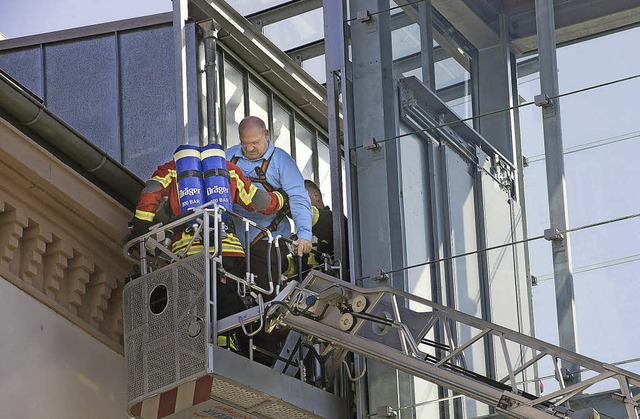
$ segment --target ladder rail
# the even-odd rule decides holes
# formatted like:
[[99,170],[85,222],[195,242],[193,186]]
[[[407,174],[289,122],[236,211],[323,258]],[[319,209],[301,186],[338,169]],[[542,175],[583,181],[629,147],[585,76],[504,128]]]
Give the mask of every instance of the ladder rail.
[[[638,419],[637,402],[633,397],[630,386],[640,386],[640,375],[567,350],[523,334],[452,309],[400,290],[387,287],[361,288],[313,270],[295,290],[291,299],[300,302],[307,294],[321,297],[314,300],[316,313],[322,310],[323,316],[307,317],[294,314],[293,310],[275,312],[270,321],[280,323],[300,332],[317,337],[334,346],[363,355],[493,406],[500,411],[512,417],[546,417],[563,416],[567,409],[561,406],[588,387],[605,380],[614,379],[620,384],[621,395],[630,419]],[[560,374],[560,390],[543,397],[530,394],[519,388],[515,377],[547,357],[571,361],[578,366],[594,373],[595,377],[566,387]],[[435,360],[424,352],[410,349],[413,338],[411,328],[403,323],[413,315],[425,322],[426,328],[414,327],[413,332],[420,331],[419,340],[434,329],[438,321],[433,321],[434,317],[443,322],[452,322],[457,331],[463,326],[479,330],[457,346],[443,346],[449,353],[442,358]],[[488,335],[500,340],[503,359],[509,374],[502,380],[496,381],[451,363]],[[365,311],[355,314],[356,324],[347,331],[338,327],[338,318],[349,310],[349,298],[356,295],[365,297],[369,304]],[[514,367],[509,355],[508,343],[516,344],[535,355],[521,366]],[[377,321],[388,327],[387,336],[378,336],[364,328],[364,323]],[[377,312],[383,302],[391,300],[392,315]],[[414,307],[419,306],[431,311],[414,311],[405,307]],[[403,298],[406,304],[400,320],[400,302]],[[341,287],[343,291],[323,292],[333,287]],[[391,330],[397,330],[397,336],[391,337]]]

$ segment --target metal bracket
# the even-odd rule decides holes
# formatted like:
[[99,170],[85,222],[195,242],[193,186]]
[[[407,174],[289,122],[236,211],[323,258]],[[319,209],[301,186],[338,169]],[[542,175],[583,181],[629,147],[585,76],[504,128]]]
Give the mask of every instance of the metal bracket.
[[503,394],[499,400],[497,404],[497,407],[504,410],[508,410],[518,404],[515,400],[508,395],[507,394]]
[[372,16],[368,10],[362,10],[357,12],[356,17],[356,18],[360,23],[364,23],[369,22],[372,20]]
[[379,273],[374,273],[370,275],[370,278],[375,281],[385,281],[389,280],[389,276],[381,269],[380,268]]
[[546,94],[539,94],[535,96],[534,97],[534,104],[539,107],[542,107],[551,106],[552,104],[549,98]]
[[544,229],[544,236],[545,240],[550,241],[562,241],[564,238],[562,234],[556,229],[554,228]]
[[367,150],[371,150],[375,151],[376,150],[380,150],[381,148],[379,144],[376,140],[376,139],[372,137],[370,138],[364,138],[363,141],[363,147]]
[[398,414],[394,411],[392,407],[388,405],[383,405],[385,406],[378,406],[376,410],[376,416],[380,418],[396,418]]

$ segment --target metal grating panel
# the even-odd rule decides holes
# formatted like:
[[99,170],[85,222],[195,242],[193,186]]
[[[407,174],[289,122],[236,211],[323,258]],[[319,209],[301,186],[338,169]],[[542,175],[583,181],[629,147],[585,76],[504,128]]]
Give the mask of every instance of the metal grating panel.
[[[147,319],[147,344],[163,338],[174,333],[174,313],[173,306],[176,299],[174,295],[174,290],[173,277],[176,273],[172,270],[161,270],[149,275],[145,278],[147,283],[144,308]],[[153,314],[149,309],[149,299],[152,292],[160,285],[164,285],[167,289],[167,307],[159,314]]]
[[126,343],[125,350],[125,354],[127,375],[129,378],[127,382],[127,392],[129,401],[141,396],[142,396],[144,390],[143,369],[143,364],[140,357],[142,353],[142,341],[143,337],[142,333],[137,333],[139,334],[131,335],[125,339]]
[[217,376],[213,377],[211,396],[212,398],[227,402],[240,407],[244,409],[248,409],[261,403],[269,399],[269,397],[262,393],[236,385]]
[[176,382],[175,345],[172,340],[165,345],[161,346],[154,350],[147,351],[148,374],[147,378],[148,384],[147,392],[153,392]]
[[[177,294],[176,299],[176,323],[178,332],[176,336],[178,347],[178,370],[177,378],[181,380],[206,370],[206,339],[204,319],[206,319],[205,312],[205,298],[206,288],[204,278],[204,269],[202,257],[188,258],[180,265],[176,267],[177,274],[176,283]],[[198,323],[202,326],[202,330],[197,336],[191,337],[187,332],[191,323]]]
[[139,286],[135,287],[130,287],[124,295],[124,302],[123,306],[124,312],[124,325],[125,337],[128,332],[132,332],[137,328],[141,327],[144,323],[144,317],[141,312],[144,308],[144,288]]
[[[129,403],[167,388],[181,384],[194,376],[206,372],[206,362],[207,358],[205,298],[206,286],[204,275],[205,258],[203,253],[188,258],[141,277],[125,287],[124,308],[126,322],[125,333],[125,341],[128,383],[127,387]],[[167,291],[166,306],[158,315],[150,311],[150,295],[158,285],[163,285]],[[189,329],[194,324],[200,325],[200,331],[194,337],[190,336]]]

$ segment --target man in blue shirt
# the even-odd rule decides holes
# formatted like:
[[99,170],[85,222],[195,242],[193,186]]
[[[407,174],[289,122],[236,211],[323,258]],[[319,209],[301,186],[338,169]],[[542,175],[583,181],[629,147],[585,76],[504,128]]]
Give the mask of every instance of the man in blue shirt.
[[[276,190],[285,192],[289,200],[290,213],[288,215],[292,217],[297,231],[297,246],[295,250],[299,256],[309,253],[312,247],[312,213],[310,201],[304,185],[304,179],[294,160],[287,152],[274,146],[269,139],[269,133],[264,122],[259,117],[249,116],[241,121],[238,128],[240,144],[229,148],[226,153],[226,158],[241,168],[257,187],[270,191]],[[268,289],[269,281],[267,267],[268,241],[266,235],[254,227],[250,227],[249,236],[249,243],[245,243],[245,226],[240,220],[234,219],[236,230],[244,248],[250,247],[250,260],[251,270],[256,276],[256,282],[261,288]],[[233,211],[272,231],[273,238],[279,235],[288,238],[291,234],[291,228],[285,212],[269,215],[247,211],[234,203]],[[261,333],[255,337],[255,344],[272,353],[277,352],[279,343],[283,338],[282,333],[272,333],[268,335]],[[277,282],[277,258],[274,251],[271,258],[271,269],[273,281]],[[271,364],[271,359],[259,356],[255,359],[266,364]],[[270,302],[276,295],[265,295],[264,300]]]
[[[241,121],[238,128],[240,144],[229,148],[226,153],[227,160],[239,166],[245,174],[257,186],[267,190],[280,190],[285,192],[289,198],[290,215],[293,219],[297,231],[299,255],[308,253],[311,249],[311,240],[312,236],[311,227],[312,213],[310,201],[304,185],[304,179],[295,162],[289,154],[283,150],[275,147],[269,140],[269,134],[265,124],[260,118],[253,116],[248,116]],[[278,235],[289,238],[291,234],[290,224],[286,218],[277,214],[267,215],[247,211],[239,206],[234,205],[233,211],[265,227],[269,227],[274,220],[279,221],[272,231],[274,237]],[[259,237],[259,230],[251,226],[249,239],[251,246],[251,258],[253,263],[254,247],[259,244],[266,245],[266,237]],[[248,246],[242,233],[245,229],[241,222],[235,219],[238,235],[244,247]]]

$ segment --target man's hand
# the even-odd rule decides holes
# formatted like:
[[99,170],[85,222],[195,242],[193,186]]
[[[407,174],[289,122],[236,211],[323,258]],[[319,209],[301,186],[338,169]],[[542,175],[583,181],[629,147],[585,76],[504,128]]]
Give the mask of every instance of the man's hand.
[[294,252],[296,252],[298,256],[302,256],[303,254],[307,254],[311,251],[312,247],[312,246],[311,242],[305,239],[298,239],[294,244]]

